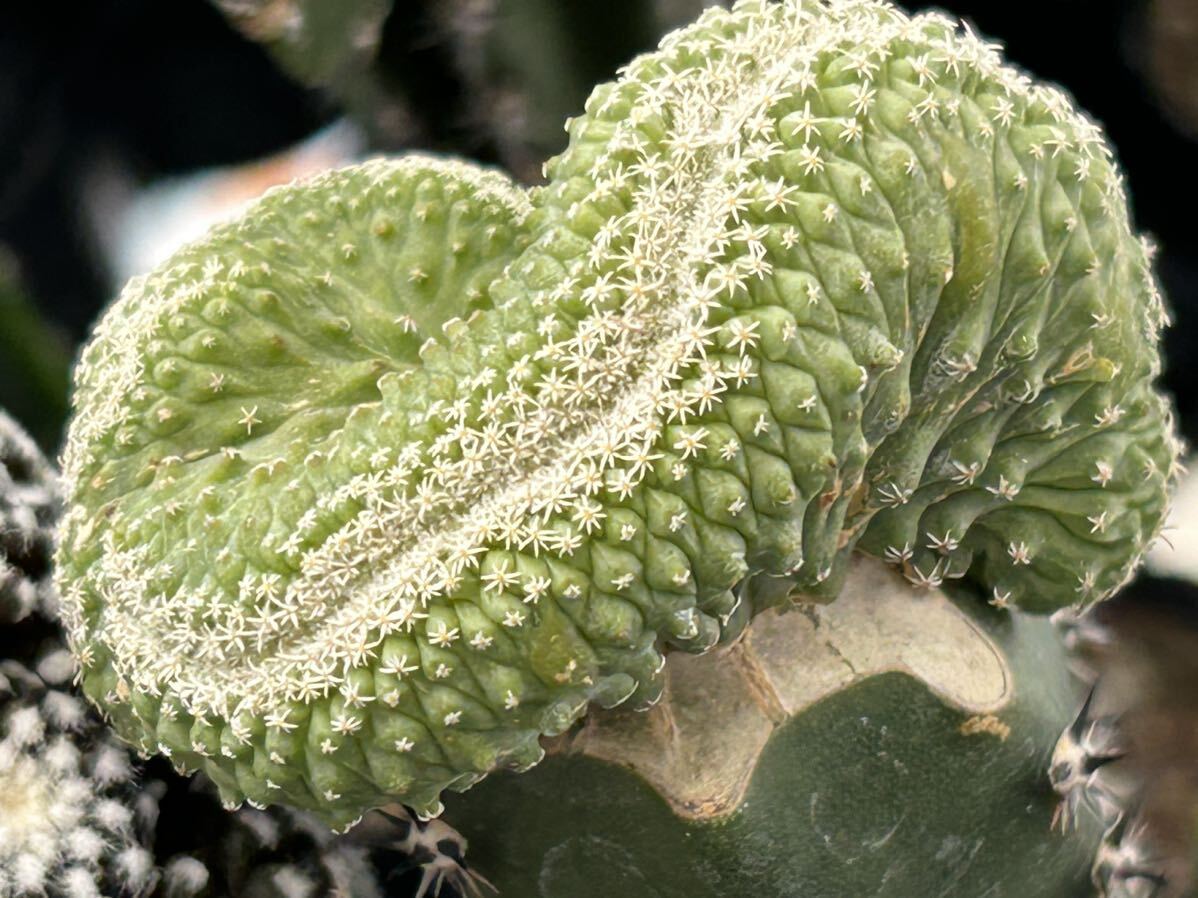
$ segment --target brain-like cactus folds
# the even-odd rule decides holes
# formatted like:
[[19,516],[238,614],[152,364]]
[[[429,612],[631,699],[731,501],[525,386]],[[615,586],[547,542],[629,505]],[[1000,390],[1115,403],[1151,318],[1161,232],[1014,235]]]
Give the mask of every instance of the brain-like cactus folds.
[[1167,405],[1153,387],[1163,312],[1144,243],[1131,232],[1121,181],[1099,129],[1060,93],[1003,64],[996,50],[939,14],[908,17],[882,1],[791,2],[712,10],[595,91],[542,189],[524,192],[496,174],[429,158],[374,162],[271,193],[243,216],[126,288],[83,355],[64,469],[71,499],[59,559],[65,611],[88,691],[142,747],[209,772],[229,800],[290,801],[344,822],[390,795],[433,813],[442,788],[464,788],[495,767],[534,764],[541,734],[562,731],[592,702],[653,701],[665,646],[701,650],[734,635],[750,613],[737,588],[746,577],[788,574],[804,593],[833,597],[854,547],[885,557],[920,585],[969,576],[996,602],[1040,611],[1100,598],[1124,582],[1160,525],[1176,450]]

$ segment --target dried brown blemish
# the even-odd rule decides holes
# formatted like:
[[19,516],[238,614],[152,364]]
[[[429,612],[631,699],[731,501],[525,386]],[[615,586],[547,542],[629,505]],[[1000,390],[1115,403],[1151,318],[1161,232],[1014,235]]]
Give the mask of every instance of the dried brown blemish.
[[982,734],[986,734],[998,737],[1002,741],[1006,741],[1010,734],[1010,726],[991,713],[982,715],[974,715],[963,722],[959,728],[960,733],[967,736]]
[[[1010,671],[1000,648],[939,590],[916,591],[882,563],[859,555],[853,559],[844,589],[834,603],[798,605],[799,613],[786,614],[779,608],[758,615],[738,643],[697,656],[677,653],[668,657],[662,700],[644,713],[621,708],[592,712],[567,740],[545,745],[549,753],[582,754],[629,768],[653,787],[684,818],[710,820],[734,813],[743,800],[761,753],[775,731],[820,700],[869,677],[894,670],[914,677],[948,704],[971,716],[961,728],[1007,738],[1010,729],[995,716],[1012,698]],[[778,590],[786,584],[756,577],[749,589]]]

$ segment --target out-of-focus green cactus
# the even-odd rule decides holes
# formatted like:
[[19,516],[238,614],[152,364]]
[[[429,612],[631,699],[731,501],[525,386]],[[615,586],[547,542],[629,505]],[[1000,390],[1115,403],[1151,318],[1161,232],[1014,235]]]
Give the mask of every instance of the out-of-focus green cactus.
[[358,84],[363,74],[371,65],[381,40],[384,22],[391,9],[391,0],[344,0],[335,4],[323,3],[318,0],[213,0],[214,4],[247,36],[266,45],[284,69],[305,83],[314,86],[332,86],[335,90]]
[[378,136],[401,137],[408,128],[410,116],[402,97],[391,96],[377,69],[377,58],[384,35],[384,26],[392,8],[392,0],[339,0],[333,4],[322,0],[212,0],[214,4],[243,35],[265,46],[280,69],[306,86],[325,89],[345,105],[346,112]]
[[735,638],[752,613],[798,594],[833,600],[855,547],[890,560],[918,587],[966,577],[996,605],[1041,611],[1104,597],[1126,580],[1161,523],[1176,449],[1167,404],[1154,389],[1163,312],[1144,243],[1132,233],[1119,175],[1099,129],[1060,93],[1003,64],[996,49],[937,13],[910,18],[882,1],[791,2],[712,10],[595,91],[542,189],[524,193],[493,172],[420,158],[368,164],[280,190],[124,290],[82,355],[64,464],[70,504],[58,559],[65,614],[88,693],[139,746],[209,772],[229,801],[293,802],[341,824],[392,796],[434,814],[443,788],[464,789],[497,767],[525,768],[541,759],[540,736],[564,732],[591,704],[647,706],[660,697],[665,649],[703,650]]
[[29,422],[34,436],[48,452],[55,448],[67,415],[67,401],[71,355],[67,340],[44,321],[30,301],[22,284],[15,259],[0,245],[0,405],[16,417]]
[[652,46],[672,27],[692,20],[708,3],[692,0],[663,3],[652,0],[611,0],[602,4],[556,2],[552,0],[445,0],[428,5],[434,24],[433,35],[449,50],[452,76],[463,84],[465,100],[464,116],[472,135],[482,135],[504,166],[523,182],[537,181],[544,158],[563,149],[562,120],[577,112],[596,81],[607,79],[619,63]]
[[1075,666],[1090,690],[1085,703],[1054,749],[1049,778],[1063,799],[1058,819],[1066,828],[1079,819],[1095,818],[1105,832],[1093,865],[1092,881],[1100,898],[1189,898],[1198,886],[1198,871],[1190,851],[1198,832],[1193,800],[1198,774],[1194,761],[1198,744],[1198,698],[1193,687],[1198,678],[1193,586],[1179,582],[1143,577],[1115,602],[1097,606],[1080,615],[1070,610],[1053,615],[1073,656],[1084,663]]
[[366,132],[376,147],[397,148],[415,144],[494,158],[522,182],[537,181],[544,158],[563,148],[562,119],[578,110],[595,82],[608,78],[620,63],[655,44],[663,33],[696,17],[705,5],[701,0],[610,0],[604,4],[554,2],[550,0],[425,0],[397,5],[387,0],[357,0],[335,3],[307,0],[213,0],[243,34],[266,45],[282,69],[305,84],[326,90]]

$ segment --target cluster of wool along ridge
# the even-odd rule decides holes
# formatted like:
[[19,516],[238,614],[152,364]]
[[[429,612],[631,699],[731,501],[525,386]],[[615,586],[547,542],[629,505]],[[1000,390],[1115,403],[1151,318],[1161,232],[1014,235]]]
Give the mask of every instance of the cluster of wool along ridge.
[[1101,133],[1057,88],[1035,84],[965,28],[937,13],[911,17],[875,0],[802,1],[713,9],[595,90],[542,188],[524,191],[499,174],[432,157],[375,161],[271,192],[243,215],[129,285],[98,327],[76,373],[76,410],[63,460],[69,500],[57,565],[65,615],[88,693],[142,749],[209,772],[228,801],[293,802],[343,824],[388,795],[433,814],[443,788],[465,789],[491,769],[535,764],[541,735],[566,729],[590,703],[653,702],[666,647],[702,650],[735,636],[753,611],[741,585],[749,576],[787,575],[801,592],[832,598],[854,547],[886,558],[921,586],[967,576],[995,603],[1039,611],[1098,600],[1124,583],[1160,526],[1177,453],[1169,409],[1154,387],[1164,313],[1144,242],[1131,232],[1121,178]]

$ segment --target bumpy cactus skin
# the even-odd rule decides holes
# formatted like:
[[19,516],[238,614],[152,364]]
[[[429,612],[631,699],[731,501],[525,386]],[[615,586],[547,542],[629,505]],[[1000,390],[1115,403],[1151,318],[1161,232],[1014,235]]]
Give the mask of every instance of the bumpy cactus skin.
[[996,602],[1039,611],[1098,599],[1121,585],[1160,526],[1175,450],[1168,407],[1153,388],[1163,311],[1144,245],[1131,231],[1120,180],[1100,131],[1061,94],[1003,65],[996,51],[939,14],[909,18],[884,2],[788,2],[712,10],[595,91],[542,189],[524,193],[493,174],[430,159],[376,162],[272,193],[243,217],[127,287],[82,357],[65,466],[71,501],[58,562],[67,620],[89,692],[130,739],[211,774],[229,801],[295,802],[343,823],[390,795],[432,814],[443,788],[466,788],[494,767],[535,764],[540,734],[562,732],[592,703],[655,700],[666,646],[700,651],[737,634],[752,612],[737,588],[747,577],[788,574],[801,592],[834,598],[854,547],[887,558],[920,586],[968,576]]

